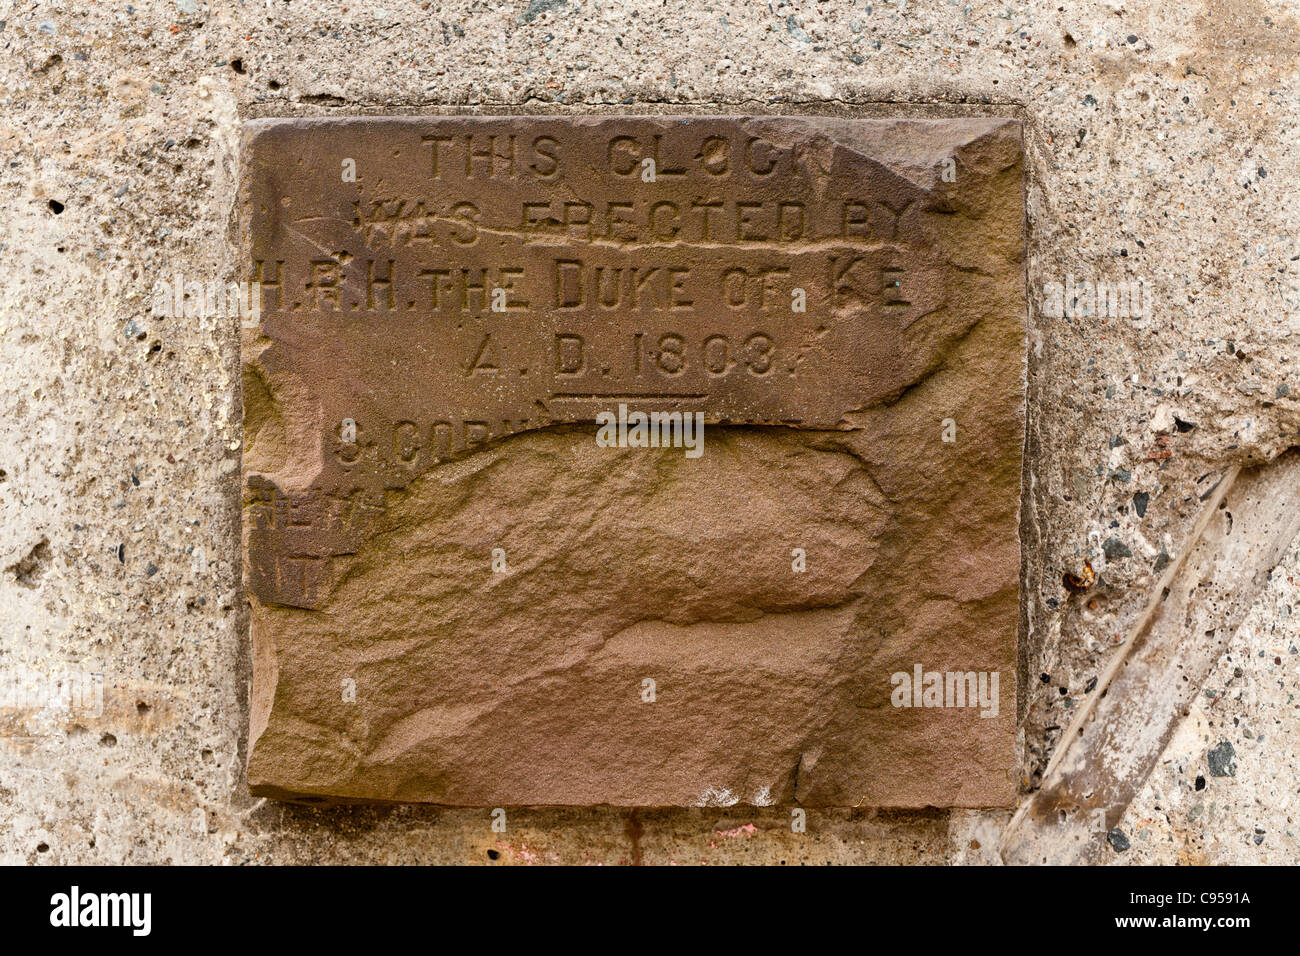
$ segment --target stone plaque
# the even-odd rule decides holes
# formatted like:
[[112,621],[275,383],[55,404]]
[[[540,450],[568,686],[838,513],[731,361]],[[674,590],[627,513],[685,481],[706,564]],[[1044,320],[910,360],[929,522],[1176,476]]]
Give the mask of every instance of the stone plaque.
[[243,333],[244,537],[254,659],[249,776],[254,793],[284,798],[506,805],[1004,806],[1012,804],[1024,376],[1023,168],[1019,125],[1005,119],[871,120],[817,117],[515,117],[260,120],[247,124],[243,215],[250,238],[251,296]]

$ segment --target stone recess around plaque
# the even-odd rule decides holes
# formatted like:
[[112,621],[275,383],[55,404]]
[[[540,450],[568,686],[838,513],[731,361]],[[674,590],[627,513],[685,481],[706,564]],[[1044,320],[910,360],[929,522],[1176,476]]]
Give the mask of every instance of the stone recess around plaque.
[[[245,125],[242,219],[261,316],[243,326],[243,537],[253,645],[249,777],[253,793],[281,798],[467,805],[600,805],[1007,806],[1013,803],[1025,364],[1024,189],[1020,127],[1014,120],[605,115],[254,120]],[[679,448],[599,447],[594,420],[622,404],[630,412],[701,413],[707,423],[699,458]]]

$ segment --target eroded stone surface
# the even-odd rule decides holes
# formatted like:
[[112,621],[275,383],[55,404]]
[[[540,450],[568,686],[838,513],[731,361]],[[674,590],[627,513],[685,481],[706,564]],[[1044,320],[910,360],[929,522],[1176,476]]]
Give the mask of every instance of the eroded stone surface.
[[[1002,120],[881,122],[812,118],[452,118],[260,121],[248,126],[246,212],[262,299],[261,323],[245,330],[245,538],[255,656],[250,783],[269,795],[465,804],[611,804],[1008,805],[1012,796],[1023,358],[1022,192],[1018,127]],[[708,424],[701,458],[674,449],[598,448],[590,421],[621,403],[646,411],[702,412]],[[972,708],[895,708],[891,675],[922,670],[998,673],[997,716]],[[508,571],[493,571],[493,549],[503,549]],[[807,571],[792,570],[793,549],[806,553]]]

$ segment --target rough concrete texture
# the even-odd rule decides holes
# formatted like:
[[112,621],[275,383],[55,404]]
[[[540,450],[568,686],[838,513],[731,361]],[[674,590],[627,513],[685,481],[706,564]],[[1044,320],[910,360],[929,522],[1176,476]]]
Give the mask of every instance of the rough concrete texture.
[[[1230,463],[1267,461],[1300,440],[1296,264],[1299,23],[1286,2],[1090,3],[633,4],[538,0],[528,3],[214,4],[185,0],[172,4],[0,4],[0,196],[0,343],[5,371],[0,391],[0,664],[6,677],[103,673],[103,707],[5,706],[0,744],[0,848],[8,862],[550,862],[987,862],[1005,813],[813,811],[805,834],[791,832],[789,810],[510,811],[505,833],[493,832],[487,810],[301,808],[251,799],[244,778],[248,675],[247,613],[238,573],[240,428],[237,324],[228,320],[161,320],[149,315],[149,289],[165,275],[241,278],[234,229],[239,121],[256,116],[475,109],[800,112],[1018,115],[1026,128],[1031,346],[1022,677],[1022,787],[1034,787],[1061,731],[1184,537],[1202,495]],[[1294,547],[1269,584],[1113,840],[1115,863],[1293,860],[1299,553]],[[1155,290],[1150,320],[1052,317],[1042,306],[1045,284],[1143,277]],[[1083,594],[1065,588],[1064,574],[1087,580],[1086,561],[1096,578]]]

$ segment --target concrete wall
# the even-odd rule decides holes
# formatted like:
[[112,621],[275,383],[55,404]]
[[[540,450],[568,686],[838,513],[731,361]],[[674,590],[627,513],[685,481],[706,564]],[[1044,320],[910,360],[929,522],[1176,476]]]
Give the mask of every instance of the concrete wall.
[[[985,861],[1005,814],[856,812],[810,815],[807,834],[790,833],[788,810],[512,811],[506,834],[492,833],[487,812],[404,807],[309,809],[251,800],[243,782],[248,671],[247,614],[240,579],[238,491],[241,434],[236,323],[152,317],[149,290],[163,276],[238,277],[239,122],[250,117],[374,112],[627,110],[1012,113],[1024,119],[1028,160],[1031,462],[1025,510],[1023,786],[1033,787],[1072,712],[1150,594],[1157,567],[1178,554],[1203,493],[1231,463],[1267,461],[1300,441],[1298,177],[1300,24],[1286,2],[781,3],[563,0],[346,3],[116,1],[96,4],[0,2],[0,597],[0,675],[32,681],[103,673],[102,707],[0,707],[0,860],[7,862],[910,862]],[[1300,552],[1293,545],[1250,614],[1121,826],[1132,844],[1115,862],[1281,862],[1297,855],[1291,810],[1296,778]],[[1049,316],[1040,292],[1065,280],[1145,279],[1155,291],[1150,319]],[[1086,594],[1072,596],[1061,581],[1089,561],[1099,578]]]

